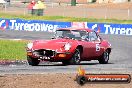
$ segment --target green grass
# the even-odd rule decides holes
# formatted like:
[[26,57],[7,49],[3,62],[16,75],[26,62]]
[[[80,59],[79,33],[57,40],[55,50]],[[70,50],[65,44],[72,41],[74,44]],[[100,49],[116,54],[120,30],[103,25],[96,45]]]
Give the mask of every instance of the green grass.
[[27,43],[27,41],[22,41],[8,40],[0,40],[0,59],[3,60],[22,60],[26,59],[26,51],[25,47]]
[[70,17],[56,16],[37,16],[25,15],[27,16],[22,15],[18,15],[10,14],[10,15],[6,13],[0,13],[0,18],[6,18],[15,19],[19,18],[19,19],[34,20],[49,20],[56,21],[71,22],[96,22],[111,23],[117,23],[128,24],[132,24],[132,20],[124,20],[110,19],[102,19],[88,18],[80,18]]

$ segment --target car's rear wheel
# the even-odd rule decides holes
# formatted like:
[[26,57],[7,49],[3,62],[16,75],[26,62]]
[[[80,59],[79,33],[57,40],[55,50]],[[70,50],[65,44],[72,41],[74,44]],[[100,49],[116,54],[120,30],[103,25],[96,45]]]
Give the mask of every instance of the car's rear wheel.
[[32,58],[28,56],[27,58],[28,64],[34,66],[38,66],[38,65],[40,61],[36,58]]
[[100,64],[107,64],[109,60],[109,52],[110,51],[106,50],[98,61],[99,61]]
[[76,49],[70,61],[70,64],[79,64],[81,59],[81,54],[79,49]]

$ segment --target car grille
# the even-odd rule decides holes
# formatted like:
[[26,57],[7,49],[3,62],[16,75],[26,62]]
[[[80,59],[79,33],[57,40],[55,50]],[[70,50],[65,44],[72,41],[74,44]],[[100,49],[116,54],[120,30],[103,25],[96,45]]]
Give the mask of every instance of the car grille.
[[40,50],[36,50],[32,53],[36,56],[44,56],[48,57],[55,56],[55,51],[42,49]]

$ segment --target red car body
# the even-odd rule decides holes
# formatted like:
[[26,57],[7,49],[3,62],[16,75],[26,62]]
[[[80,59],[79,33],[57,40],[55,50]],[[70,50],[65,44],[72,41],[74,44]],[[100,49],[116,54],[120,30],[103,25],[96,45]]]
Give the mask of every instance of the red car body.
[[[98,60],[100,64],[107,64],[109,59],[109,55],[111,51],[111,45],[107,40],[103,40],[99,35],[98,33],[93,30],[81,28],[82,29],[76,28],[61,28],[56,31],[55,38],[53,38],[50,40],[36,40],[31,43],[28,44],[27,49],[27,58],[29,65],[38,65],[40,60],[55,62],[61,62],[66,65],[69,64],[79,64],[81,60],[82,61]],[[63,36],[66,35],[67,33],[67,36]],[[60,35],[62,36],[57,36]],[[91,38],[94,37],[93,39]]]

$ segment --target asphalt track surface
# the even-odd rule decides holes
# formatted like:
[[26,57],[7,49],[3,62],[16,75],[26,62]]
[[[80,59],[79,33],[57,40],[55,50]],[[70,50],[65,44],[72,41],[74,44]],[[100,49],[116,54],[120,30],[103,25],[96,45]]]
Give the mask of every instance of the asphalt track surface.
[[[0,74],[36,74],[53,73],[75,73],[77,72],[77,68],[81,65],[86,71],[86,72],[93,73],[131,73],[132,71],[132,36],[116,35],[107,35],[101,34],[101,36],[105,39],[109,40],[112,45],[112,52],[110,55],[110,57],[109,64],[99,64],[98,61],[81,62],[81,64],[79,65],[72,65],[64,66],[60,63],[54,63],[44,62],[39,64],[41,65],[37,66],[30,66],[26,63],[19,64],[15,63],[17,64],[1,65],[0,66]],[[0,38],[3,39],[26,39],[30,40],[43,39],[50,39],[53,35],[53,33],[41,32],[35,32],[17,31],[1,31],[0,29]]]

